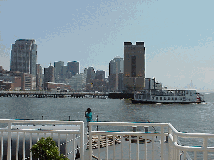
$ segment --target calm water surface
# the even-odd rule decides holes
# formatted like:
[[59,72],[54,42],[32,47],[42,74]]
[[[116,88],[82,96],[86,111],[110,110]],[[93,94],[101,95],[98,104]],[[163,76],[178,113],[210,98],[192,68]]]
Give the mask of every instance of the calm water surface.
[[84,98],[42,98],[2,97],[0,99],[0,119],[16,119],[14,118],[22,119],[26,118],[29,119],[42,119],[42,115],[44,119],[59,120],[68,120],[70,115],[70,119],[75,120],[81,120],[85,121],[84,112],[87,108],[91,108],[93,112],[93,118],[95,121],[97,114],[99,117],[99,121],[113,121],[136,122],[144,122],[148,120],[154,122],[167,122],[172,124],[177,130],[185,132],[199,132],[214,133],[214,94],[213,93],[209,94],[204,94],[206,103],[204,104],[160,104],[131,104],[130,100],[110,99]]
[[[146,104],[133,104],[128,100],[111,99],[85,98],[44,98],[0,97],[0,119],[42,119],[43,115],[43,119],[56,120],[68,120],[70,115],[70,120],[80,120],[86,122],[84,114],[87,108],[91,108],[93,112],[93,120],[96,120],[96,116],[98,115],[100,121],[111,121],[134,122],[145,122],[148,120],[152,122],[164,122],[171,123],[178,131],[196,133],[214,133],[214,94],[212,93],[210,94],[204,94],[206,103],[200,104]],[[202,144],[202,139],[188,140],[180,139],[183,144],[188,145],[197,145]],[[212,147],[215,141],[211,140],[207,143]],[[210,159],[213,159],[213,155],[209,155]],[[202,155],[196,155],[201,159]],[[193,157],[193,152],[189,154]],[[103,129],[101,126],[99,129]]]

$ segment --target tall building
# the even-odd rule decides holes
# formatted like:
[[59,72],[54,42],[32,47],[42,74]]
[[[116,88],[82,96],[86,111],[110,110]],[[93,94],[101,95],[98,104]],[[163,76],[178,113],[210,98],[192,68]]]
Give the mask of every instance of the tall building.
[[105,71],[103,70],[97,70],[96,73],[95,79],[101,80],[104,81],[105,79]]
[[69,79],[69,83],[70,87],[73,91],[81,91],[85,90],[86,82],[86,74],[84,73],[79,73],[81,74],[77,74]]
[[119,82],[120,84],[121,85],[122,85],[121,83],[122,79],[119,79],[119,75],[120,73],[120,78],[124,71],[124,62],[123,58],[122,58],[118,56],[116,57],[110,61],[109,66],[109,90],[112,91],[122,91],[122,87],[119,87]]
[[87,72],[87,83],[91,83],[95,78],[95,71],[93,67],[88,67]]
[[47,84],[45,83],[50,82],[55,82],[54,73],[54,66],[51,66],[51,63],[50,66],[48,68],[44,68],[44,89],[48,88],[47,87]]
[[123,73],[119,73],[118,76],[118,91],[121,92],[124,90],[124,85],[123,81],[124,75]]
[[68,78],[69,78],[77,74],[79,74],[80,63],[77,61],[71,61],[73,62],[68,62],[67,64],[67,68]]
[[118,56],[116,57],[110,61],[109,66],[109,75],[113,74],[117,74],[125,72],[124,71],[124,62],[123,58],[122,58]]
[[19,71],[23,73],[26,73],[31,74],[34,76],[36,76],[36,71],[37,53],[37,47],[36,43],[34,39],[19,39],[15,41],[15,44],[12,44],[11,56],[10,71]]
[[126,92],[130,92],[143,90],[145,85],[145,51],[144,42],[136,42],[136,45],[132,45],[132,43],[130,42],[124,42],[124,77],[123,81],[125,89]]
[[59,62],[54,62],[55,74],[55,82],[59,83],[60,82],[61,74],[61,70],[62,68],[60,67],[64,66],[64,62],[62,61],[57,61]]
[[36,64],[36,88],[37,90],[41,90],[42,89],[43,79],[42,72],[42,68],[40,64]]
[[61,66],[60,79],[59,78],[60,83],[65,83],[65,81],[67,77],[67,66]]
[[84,72],[87,76],[87,68],[84,68]]

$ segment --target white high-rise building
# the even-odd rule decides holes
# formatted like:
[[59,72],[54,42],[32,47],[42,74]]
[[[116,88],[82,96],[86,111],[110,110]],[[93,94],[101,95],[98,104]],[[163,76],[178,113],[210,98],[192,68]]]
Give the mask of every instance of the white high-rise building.
[[112,60],[110,61],[109,66],[109,75],[114,74],[124,73],[124,62],[123,58],[122,58],[118,56],[116,57]]
[[[114,59],[110,61],[109,66],[109,90],[112,91],[122,91],[123,88],[121,86],[124,86],[121,84],[122,79],[120,78],[123,77],[118,75],[120,74],[120,75],[122,74],[123,76],[124,69],[124,62],[123,58],[122,58],[118,56],[114,58]],[[120,87],[119,86],[120,83]]]

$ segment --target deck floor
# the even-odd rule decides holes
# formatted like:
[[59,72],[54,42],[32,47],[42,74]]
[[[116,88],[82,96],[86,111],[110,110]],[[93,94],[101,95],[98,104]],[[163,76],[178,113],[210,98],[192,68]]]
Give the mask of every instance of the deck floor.
[[[115,158],[116,160],[121,159],[121,145],[123,149],[123,159],[129,159],[129,141],[125,141],[125,138],[122,138],[122,143],[120,144],[116,144],[115,147]],[[154,136],[154,146],[153,144],[154,150],[154,160],[158,160],[162,158],[160,156],[161,150],[160,139],[159,137],[155,138]],[[145,160],[145,143],[141,144],[140,142],[139,147],[139,156],[141,160]],[[136,159],[137,149],[137,144],[135,143],[131,143],[131,159]],[[147,143],[147,160],[152,160],[152,142],[151,143]],[[169,145],[168,143],[164,143],[164,159],[168,159],[168,155]],[[108,159],[113,159],[113,153],[114,147],[112,146],[108,146]],[[106,147],[100,149],[100,158],[102,159],[106,159]],[[85,148],[85,159],[89,159],[89,150],[86,150],[86,146]],[[98,156],[98,149],[93,149],[93,156],[94,154],[97,158]],[[147,139],[151,139],[152,140],[152,137],[148,135]]]

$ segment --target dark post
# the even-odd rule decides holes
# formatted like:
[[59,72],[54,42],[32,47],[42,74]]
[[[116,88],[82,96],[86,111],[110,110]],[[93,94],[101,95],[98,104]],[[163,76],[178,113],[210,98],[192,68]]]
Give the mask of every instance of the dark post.
[[43,121],[43,117],[42,115],[42,119]]
[[69,117],[69,122],[70,120],[70,115]]
[[[98,121],[98,114],[97,116],[97,123]],[[97,132],[98,130],[98,124],[97,126]]]

